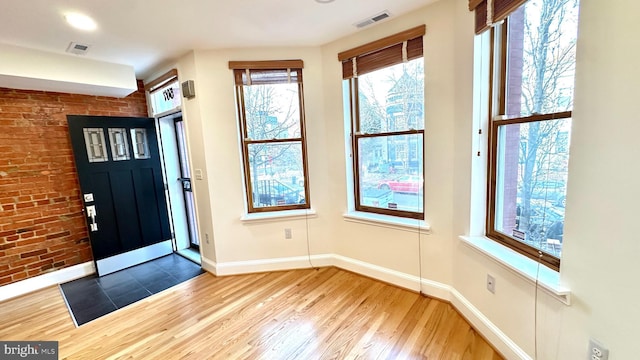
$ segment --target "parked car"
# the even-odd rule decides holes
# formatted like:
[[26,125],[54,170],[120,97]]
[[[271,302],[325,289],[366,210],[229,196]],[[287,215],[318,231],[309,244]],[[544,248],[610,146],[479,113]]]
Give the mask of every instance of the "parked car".
[[254,202],[261,206],[270,206],[296,204],[305,204],[305,199],[304,188],[295,188],[280,181],[275,179],[269,179],[265,180],[259,180],[254,184],[253,195]]
[[405,175],[393,180],[382,180],[378,185],[378,189],[386,190],[390,190],[396,192],[413,193],[417,193],[422,191],[424,182],[422,176],[418,175]]

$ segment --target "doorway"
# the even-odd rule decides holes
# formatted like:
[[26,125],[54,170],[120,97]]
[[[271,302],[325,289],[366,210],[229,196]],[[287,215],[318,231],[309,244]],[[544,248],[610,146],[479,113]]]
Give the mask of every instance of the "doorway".
[[163,156],[167,188],[167,197],[169,201],[169,210],[174,232],[174,248],[177,253],[199,264],[201,261],[199,249],[200,245],[192,184],[192,172],[189,166],[187,144],[184,123],[181,112],[163,116],[158,119],[158,125]]
[[69,130],[84,205],[92,251],[98,275],[101,276],[172,253],[170,223],[167,209],[155,122],[153,118],[86,116],[67,115]]

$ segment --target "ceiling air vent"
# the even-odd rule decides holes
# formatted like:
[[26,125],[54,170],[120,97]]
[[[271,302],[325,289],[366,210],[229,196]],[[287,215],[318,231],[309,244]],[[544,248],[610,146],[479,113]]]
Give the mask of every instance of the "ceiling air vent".
[[370,25],[374,23],[390,17],[391,16],[388,10],[385,10],[385,11],[363,20],[354,24],[357,28],[362,28],[366,26]]
[[66,52],[79,55],[85,55],[90,47],[90,45],[82,44],[74,42],[71,42],[66,50]]

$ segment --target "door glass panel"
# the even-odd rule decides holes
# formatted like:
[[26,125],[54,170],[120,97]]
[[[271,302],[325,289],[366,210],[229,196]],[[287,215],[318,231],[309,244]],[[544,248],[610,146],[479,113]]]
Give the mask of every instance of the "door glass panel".
[[107,151],[106,148],[104,130],[101,128],[83,128],[86,149],[89,162],[104,162],[108,161]]
[[114,161],[129,160],[130,156],[126,133],[126,129],[122,128],[108,128],[109,135],[111,148],[112,158]]
[[134,150],[134,155],[135,159],[149,159],[150,157],[148,146],[147,136],[146,129],[142,128],[136,129],[131,129],[131,134],[132,142]]

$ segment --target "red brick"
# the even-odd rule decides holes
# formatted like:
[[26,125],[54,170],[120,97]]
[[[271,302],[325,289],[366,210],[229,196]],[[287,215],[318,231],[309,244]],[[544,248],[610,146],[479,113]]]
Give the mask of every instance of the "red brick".
[[20,239],[26,239],[31,238],[35,236],[35,232],[33,231],[30,231],[26,232],[20,233]]
[[0,278],[20,272],[24,271],[24,266],[20,266],[22,267],[11,268],[11,269],[0,272]]
[[27,273],[23,272],[12,275],[12,280],[14,281],[18,281],[27,278]]
[[44,260],[32,263],[27,265],[26,268],[29,269],[37,268],[42,267],[47,265],[51,265],[53,263],[53,259],[48,259]]
[[51,252],[51,251],[46,254],[41,255],[40,258],[41,259],[46,259],[54,257],[59,256],[65,253],[65,250],[56,250],[58,251]]
[[29,257],[41,255],[46,253],[47,251],[46,249],[43,249],[39,250],[31,251],[20,254],[20,257],[23,258],[27,258]]
[[[17,246],[22,246],[32,244],[40,243],[45,240],[41,239],[43,238],[30,238],[32,239],[25,240],[21,240],[17,242],[16,241]],[[0,246],[1,248],[1,244]]]
[[[82,206],[81,197],[71,145],[68,137],[67,114],[78,114],[147,116],[147,107],[142,82],[138,82],[139,91],[125,98],[101,97],[73,94],[0,88],[0,162],[0,168],[10,175],[0,178],[0,244],[3,264],[12,268],[31,266],[17,275],[0,277],[0,283],[9,283],[26,277],[37,276],[43,272],[91,260],[91,253]],[[53,262],[34,265],[45,259]]]
[[52,239],[53,239],[70,235],[70,233],[69,231],[65,231],[63,232],[59,232],[61,233],[47,235],[46,238],[47,240]]

